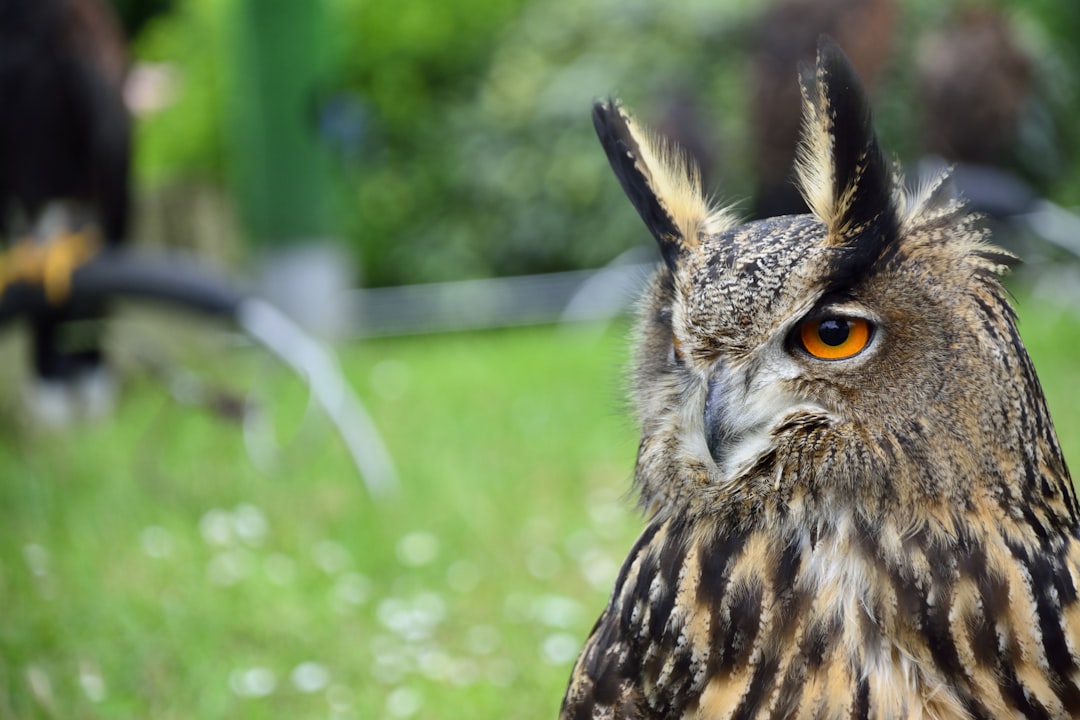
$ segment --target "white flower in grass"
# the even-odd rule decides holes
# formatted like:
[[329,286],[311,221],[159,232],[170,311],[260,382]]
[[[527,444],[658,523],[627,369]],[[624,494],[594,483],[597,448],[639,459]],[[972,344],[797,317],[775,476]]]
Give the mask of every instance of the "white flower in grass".
[[362,605],[368,601],[372,593],[371,581],[363,575],[357,572],[346,572],[337,578],[332,591],[335,608],[340,612],[345,612],[355,607]]
[[603,551],[597,548],[593,548],[580,555],[578,562],[580,571],[586,580],[595,590],[608,590],[616,578],[620,566],[616,560]]
[[376,657],[371,670],[372,677],[377,681],[386,685],[395,685],[401,682],[410,671],[412,667],[411,661],[403,655],[397,654],[389,654]]
[[557,595],[543,595],[534,599],[532,603],[532,617],[541,623],[550,627],[563,628],[570,628],[580,624],[583,618],[583,608],[577,600],[569,597]]
[[446,603],[442,596],[435,592],[428,591],[420,593],[414,598],[414,606],[416,611],[422,619],[432,625],[435,625],[443,621],[446,617]]
[[412,620],[409,606],[402,598],[394,597],[389,597],[382,600],[377,607],[376,614],[379,621],[382,625],[393,632],[400,634],[408,631]]
[[233,693],[241,697],[264,697],[273,693],[277,685],[277,679],[273,671],[264,667],[252,667],[247,669],[240,668],[234,669],[229,677],[229,686]]
[[28,543],[23,546],[23,553],[24,559],[31,573],[40,577],[49,574],[49,556],[48,552],[42,545],[35,543]]
[[255,559],[251,552],[241,548],[220,552],[211,559],[207,567],[207,574],[210,581],[214,584],[224,586],[233,585],[250,576],[255,565]]
[[339,684],[335,684],[328,687],[325,694],[326,699],[332,712],[337,713],[346,713],[352,710],[353,702],[353,693],[347,686]]
[[251,504],[242,504],[237,506],[232,514],[233,529],[237,537],[246,544],[253,547],[261,546],[265,540],[269,530],[269,522],[261,509]]
[[447,679],[452,684],[463,687],[474,684],[480,678],[481,670],[479,663],[471,658],[458,658],[453,660],[449,668]]
[[397,597],[389,597],[379,603],[376,613],[380,623],[403,639],[410,642],[419,642],[430,637],[435,627],[445,619],[446,613],[445,601],[437,593],[423,592],[409,600]]
[[173,550],[173,540],[172,535],[166,528],[156,525],[151,525],[142,529],[139,536],[140,544],[144,554],[151,558],[162,559],[171,555]]
[[416,567],[427,565],[434,561],[439,551],[439,539],[433,534],[426,531],[415,531],[405,535],[398,541],[396,549],[399,561],[405,566]]
[[422,705],[422,698],[419,692],[413,688],[405,687],[399,687],[392,691],[387,698],[386,704],[386,708],[389,714],[395,717],[408,717],[417,713],[420,709]]
[[329,670],[319,662],[307,661],[296,666],[290,676],[291,682],[300,692],[307,693],[317,692],[327,687],[331,678]]
[[78,675],[78,681],[85,695],[91,702],[99,703],[105,700],[107,695],[105,681],[96,665],[88,661],[83,660],[79,662]]
[[224,547],[232,545],[234,541],[234,530],[231,514],[224,510],[219,508],[212,508],[203,515],[199,522],[200,533],[207,544],[220,547]]
[[429,648],[418,653],[417,662],[420,673],[431,680],[440,681],[448,679],[453,662],[449,655],[443,650],[434,648]]
[[392,635],[380,634],[372,638],[370,644],[370,650],[373,663],[371,672],[373,677],[378,681],[385,684],[396,685],[410,672],[415,669],[415,661],[398,638]]
[[55,710],[55,698],[50,678],[46,670],[40,666],[35,664],[30,664],[26,670],[26,679],[32,693],[36,700],[46,708]]

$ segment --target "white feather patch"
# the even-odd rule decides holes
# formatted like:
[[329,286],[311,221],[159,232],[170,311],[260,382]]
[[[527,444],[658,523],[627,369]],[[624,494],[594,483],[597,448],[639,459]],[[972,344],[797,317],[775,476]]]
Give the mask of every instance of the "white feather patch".
[[803,103],[803,131],[797,149],[795,168],[799,189],[814,215],[831,229],[837,213],[834,200],[835,172],[832,159],[834,138],[831,133],[831,121],[824,112],[826,101],[822,91],[823,83],[819,81],[812,90],[817,97],[809,97],[810,90],[804,84],[801,88]]
[[703,190],[699,166],[678,145],[639,126],[633,117],[620,108],[618,109],[639,149],[639,168],[648,179],[651,189],[681,234],[682,243],[689,247],[697,246],[699,236],[716,234],[734,226],[739,219],[728,209],[715,204]]

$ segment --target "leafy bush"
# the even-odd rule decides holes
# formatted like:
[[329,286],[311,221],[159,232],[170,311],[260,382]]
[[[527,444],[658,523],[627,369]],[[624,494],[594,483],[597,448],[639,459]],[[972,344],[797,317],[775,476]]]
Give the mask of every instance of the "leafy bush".
[[[462,0],[451,4],[433,0],[335,0],[326,4],[335,68],[315,94],[322,110],[313,113],[312,132],[336,108],[327,151],[338,157],[341,231],[362,264],[366,284],[377,285],[599,266],[647,237],[622,196],[594,139],[588,112],[593,100],[617,93],[648,123],[656,125],[674,98],[691,97],[719,155],[713,185],[722,189],[721,199],[746,208],[754,186],[747,116],[749,45],[758,11],[749,1],[676,3],[618,2],[614,0]],[[152,182],[187,173],[222,183],[231,149],[222,130],[223,96],[238,78],[229,76],[227,5],[207,0],[180,0],[174,13],[150,24],[136,46],[142,58],[177,60],[184,70],[184,94],[177,106],[145,122],[138,138],[141,175]],[[1080,30],[1080,10],[1040,0],[1014,16],[1024,41],[1037,58],[1041,94],[1019,155],[1021,170],[1062,203],[1080,203],[1080,181],[1068,159],[1080,133],[1071,120],[1080,109],[1076,83],[1068,69],[1075,66],[1074,29]],[[913,61],[921,31],[944,22],[952,6],[923,0],[903,5],[889,69],[874,105],[886,147],[907,160],[917,153]]]

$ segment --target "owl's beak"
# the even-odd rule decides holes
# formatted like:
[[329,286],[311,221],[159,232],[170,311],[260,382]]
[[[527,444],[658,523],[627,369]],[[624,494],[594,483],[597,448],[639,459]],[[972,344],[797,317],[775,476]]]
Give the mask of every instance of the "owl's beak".
[[704,412],[704,424],[706,443],[710,454],[717,466],[723,467],[733,442],[738,437],[738,431],[733,425],[730,410],[730,395],[731,375],[720,370],[714,373],[709,383]]

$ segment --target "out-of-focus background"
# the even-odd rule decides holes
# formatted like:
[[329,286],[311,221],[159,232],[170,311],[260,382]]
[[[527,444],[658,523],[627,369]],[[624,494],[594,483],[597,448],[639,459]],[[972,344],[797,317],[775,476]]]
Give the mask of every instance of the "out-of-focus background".
[[[882,141],[914,179],[953,164],[958,187],[1007,246],[1025,259],[1009,283],[1068,458],[1080,463],[1080,219],[1080,43],[1080,5],[1038,0],[1023,5],[975,0],[725,0],[655,3],[600,0],[6,0],[0,3],[0,220],[9,250],[0,260],[3,376],[0,385],[0,717],[554,718],[572,663],[641,524],[629,491],[637,437],[622,394],[629,305],[654,256],[651,241],[611,174],[588,119],[592,101],[613,95],[699,156],[710,189],[749,218],[802,211],[788,180],[799,113],[795,66],[826,32],[843,45],[869,88]],[[19,287],[37,287],[42,299],[15,302]]]

